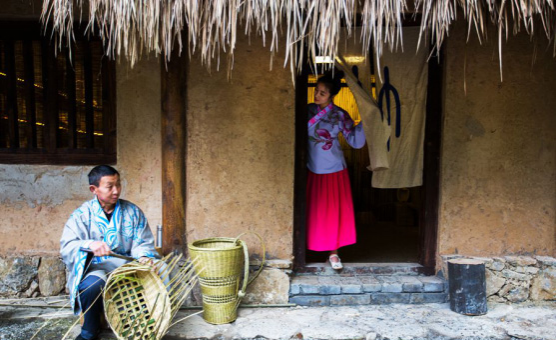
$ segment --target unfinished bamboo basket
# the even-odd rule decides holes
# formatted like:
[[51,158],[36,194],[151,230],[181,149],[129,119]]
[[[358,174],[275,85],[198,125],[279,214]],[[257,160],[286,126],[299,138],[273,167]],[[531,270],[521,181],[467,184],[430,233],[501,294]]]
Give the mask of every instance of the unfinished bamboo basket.
[[104,308],[107,321],[119,340],[159,340],[166,334],[175,315],[184,301],[190,293],[197,280],[197,275],[193,269],[193,261],[183,261],[181,255],[177,256],[170,255],[159,261],[152,267],[135,261],[126,264],[113,271],[108,278],[104,293]]
[[[247,286],[258,276],[264,265],[265,248],[261,237],[257,234],[253,233],[260,239],[262,246],[263,259],[260,268],[249,279],[249,257],[247,245],[240,238],[243,234],[235,238],[216,237],[199,240],[188,245],[190,256],[195,262],[194,267],[199,276],[203,305],[203,318],[210,324],[223,324],[235,321],[237,317],[237,309],[242,299],[245,295]],[[243,277],[243,282],[240,290],[240,282]]]

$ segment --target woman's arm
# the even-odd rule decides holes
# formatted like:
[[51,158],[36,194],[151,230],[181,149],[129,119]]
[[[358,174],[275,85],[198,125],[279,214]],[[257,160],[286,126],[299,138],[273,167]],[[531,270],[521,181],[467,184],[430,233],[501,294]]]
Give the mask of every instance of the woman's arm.
[[347,143],[352,147],[358,149],[362,148],[365,144],[366,140],[365,135],[363,130],[363,126],[362,122],[359,124],[357,126],[347,112],[341,110],[340,117],[340,128],[342,132]]

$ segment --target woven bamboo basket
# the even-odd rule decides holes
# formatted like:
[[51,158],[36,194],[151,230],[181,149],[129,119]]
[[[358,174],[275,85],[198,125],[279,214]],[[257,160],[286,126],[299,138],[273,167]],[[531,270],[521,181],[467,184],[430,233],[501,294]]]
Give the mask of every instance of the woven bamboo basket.
[[108,278],[104,291],[104,308],[107,321],[119,340],[159,340],[166,334],[175,315],[197,281],[197,276],[193,268],[194,261],[187,261],[183,264],[182,257],[169,255],[156,263],[154,267],[136,262],[128,263],[114,270]]
[[[263,240],[258,234],[253,233],[261,240],[263,251],[263,260],[259,269],[249,279],[249,257],[247,245],[240,238],[243,234],[235,238],[216,237],[199,240],[188,245],[190,255],[195,263],[194,267],[199,276],[199,281],[201,289],[203,304],[203,318],[210,324],[221,324],[233,322],[237,317],[237,309],[246,292],[247,287],[259,274],[263,268],[265,249]],[[243,282],[240,290],[240,283],[243,278]]]

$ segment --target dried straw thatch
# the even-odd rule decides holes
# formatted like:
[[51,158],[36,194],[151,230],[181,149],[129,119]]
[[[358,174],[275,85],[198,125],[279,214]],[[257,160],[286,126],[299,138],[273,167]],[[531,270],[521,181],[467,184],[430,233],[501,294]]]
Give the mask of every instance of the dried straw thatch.
[[309,58],[319,55],[330,56],[333,61],[337,52],[341,30],[346,30],[349,36],[355,23],[354,15],[361,14],[361,38],[364,52],[372,45],[380,57],[384,46],[393,49],[402,44],[402,21],[409,12],[421,14],[421,39],[432,37],[434,46],[438,49],[448,34],[451,22],[461,13],[468,24],[469,35],[474,31],[482,42],[486,37],[488,21],[498,27],[499,51],[501,55],[503,40],[522,30],[533,36],[538,31],[543,32],[553,44],[555,55],[554,32],[556,26],[554,0],[546,0],[326,0],[87,0],[43,0],[42,23],[52,22],[57,42],[60,47],[71,42],[73,38],[73,19],[84,12],[88,12],[88,28],[101,36],[105,44],[105,53],[112,57],[123,54],[133,65],[141,56],[142,52],[161,54],[168,60],[174,47],[181,51],[184,43],[188,45],[189,54],[200,50],[202,61],[210,68],[213,58],[220,64],[220,53],[225,52],[233,65],[233,58],[237,35],[242,28],[248,36],[254,32],[265,42],[269,34],[271,54],[278,52],[279,36],[286,36],[285,65],[289,64],[293,73],[300,70],[305,59],[305,46]]

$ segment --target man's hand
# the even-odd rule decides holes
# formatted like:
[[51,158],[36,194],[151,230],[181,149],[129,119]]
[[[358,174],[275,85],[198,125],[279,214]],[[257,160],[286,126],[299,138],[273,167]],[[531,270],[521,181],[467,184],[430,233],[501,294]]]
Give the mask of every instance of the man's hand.
[[138,259],[138,261],[142,264],[148,265],[152,267],[154,267],[154,260],[151,258],[144,256]]
[[94,252],[94,256],[106,256],[110,255],[111,251],[110,247],[104,242],[102,241],[94,241],[89,245],[89,249],[90,249]]

